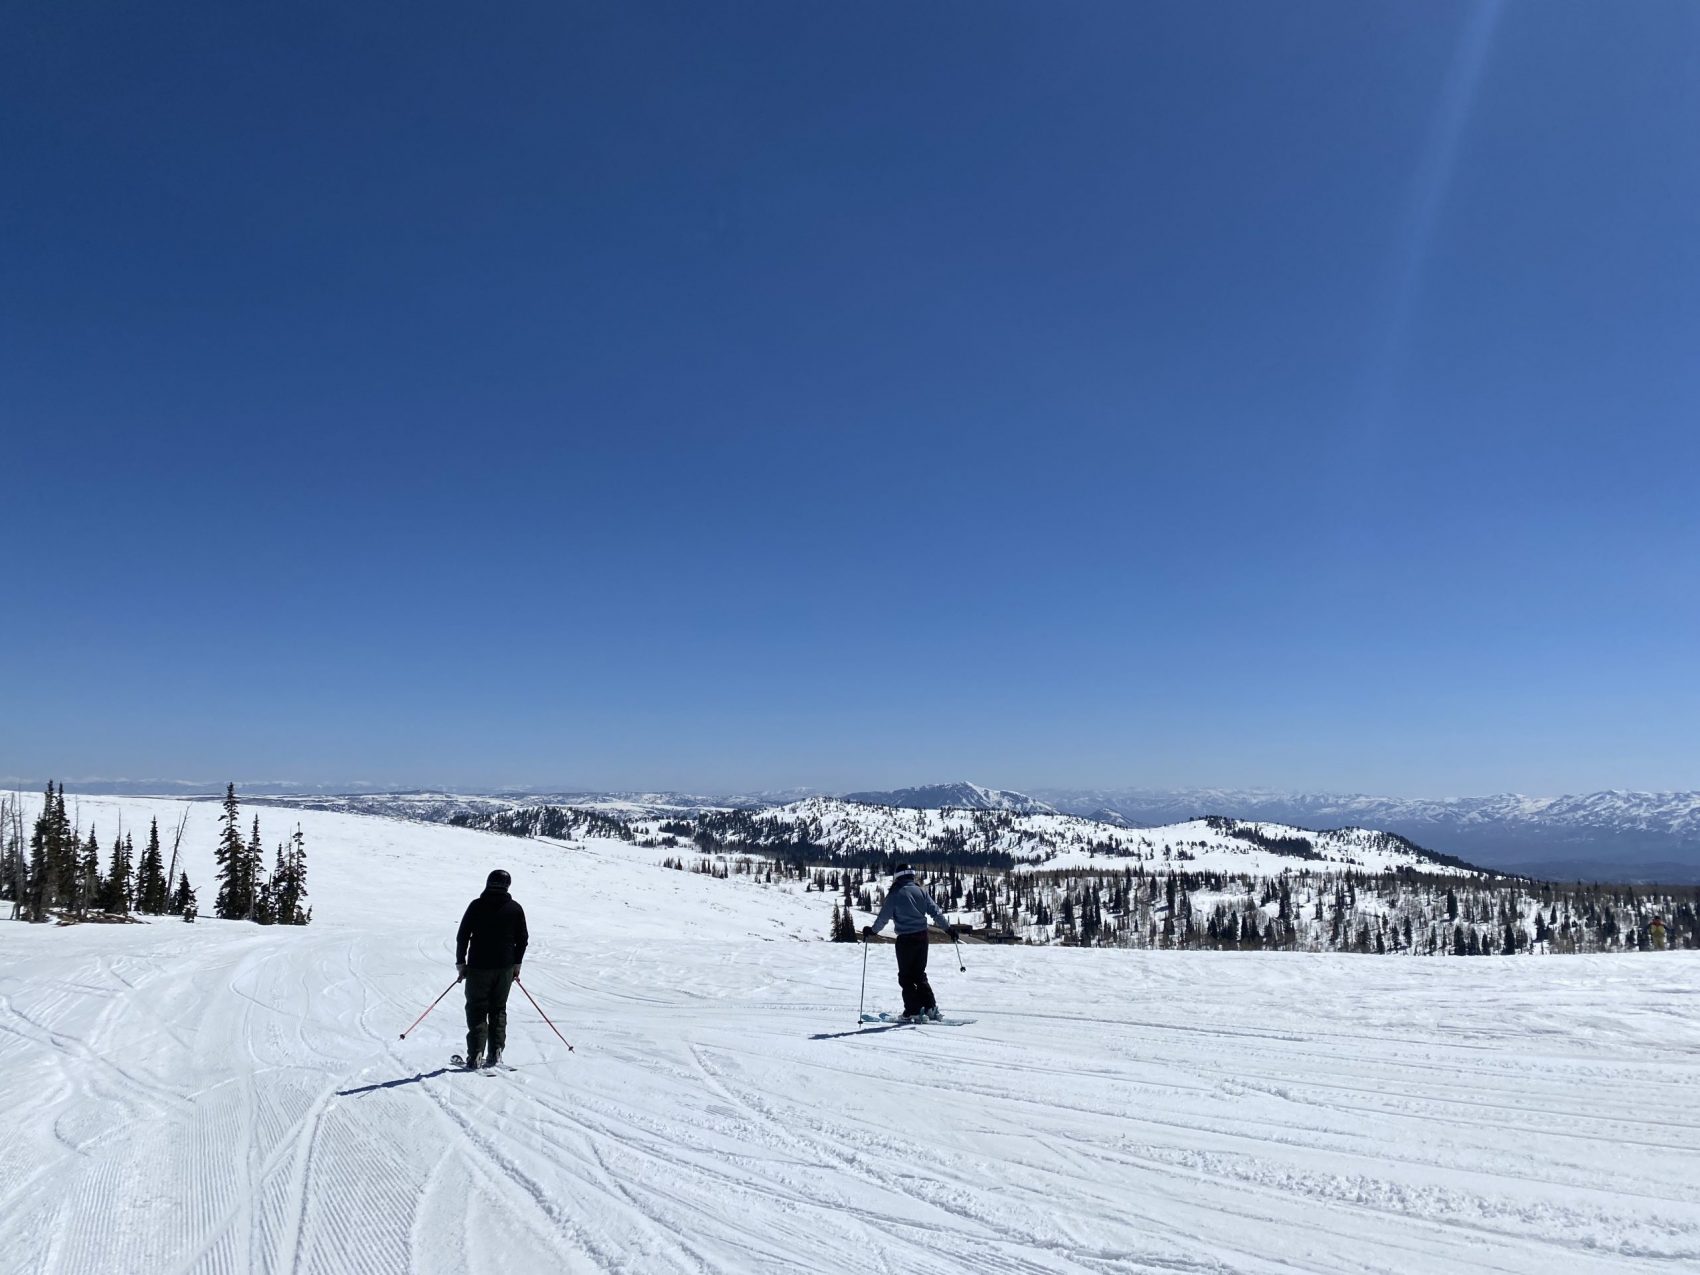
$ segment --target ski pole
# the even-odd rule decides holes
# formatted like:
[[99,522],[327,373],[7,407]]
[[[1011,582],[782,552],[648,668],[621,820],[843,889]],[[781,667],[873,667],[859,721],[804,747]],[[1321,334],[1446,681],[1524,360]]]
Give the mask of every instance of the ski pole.
[[959,964],[959,972],[966,972],[966,968],[962,961],[960,954],[960,943],[953,934],[952,940]]
[[864,953],[861,984],[861,994],[859,999],[858,1022],[862,1021],[865,1011],[865,995],[867,960],[868,943],[865,937],[862,942]]
[[516,975],[515,983],[520,986],[522,991],[533,1006],[555,1033],[567,1047],[570,1052],[576,1052],[573,1047],[562,1035],[521,982]]
[[457,978],[436,998],[410,1027],[400,1034],[401,1038],[405,1040],[410,1032],[416,1028],[424,1019],[461,979]]

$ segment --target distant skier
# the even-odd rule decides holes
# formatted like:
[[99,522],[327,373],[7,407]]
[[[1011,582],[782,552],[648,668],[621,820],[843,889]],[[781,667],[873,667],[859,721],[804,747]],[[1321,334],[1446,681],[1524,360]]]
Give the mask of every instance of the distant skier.
[[1651,922],[1649,927],[1652,950],[1662,951],[1666,949],[1666,925],[1660,917],[1655,917]]
[[911,1023],[942,1018],[926,975],[929,917],[935,920],[954,941],[957,931],[924,888],[916,882],[914,870],[904,863],[895,870],[890,890],[873,925],[864,927],[862,933],[865,942],[891,922],[895,922],[898,975],[904,1003],[903,1021]]
[[486,1066],[498,1065],[505,1045],[506,1003],[513,983],[518,977],[529,938],[523,907],[508,894],[511,879],[508,872],[498,869],[489,874],[484,892],[470,903],[459,926],[456,944],[457,972],[466,985],[467,1050],[464,1061],[469,1069],[478,1067],[487,1047]]

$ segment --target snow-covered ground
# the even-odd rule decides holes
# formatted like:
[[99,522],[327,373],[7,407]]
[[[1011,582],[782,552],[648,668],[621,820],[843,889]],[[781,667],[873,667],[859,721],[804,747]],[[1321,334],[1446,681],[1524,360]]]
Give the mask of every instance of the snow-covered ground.
[[[1691,954],[1457,960],[965,947],[967,974],[935,948],[932,974],[945,1008],[977,1019],[961,1029],[857,1028],[861,948],[822,943],[831,899],[656,867],[658,853],[609,842],[563,847],[444,827],[304,811],[315,924],[295,931],[212,921],[62,929],[0,922],[0,1269],[9,1272],[552,1272],[557,1271],[1242,1272],[1674,1271],[1700,1266],[1700,961]],[[578,1049],[569,1055],[516,992],[507,1075],[443,1071],[462,1038],[456,992],[405,1042],[397,1035],[450,980],[454,923],[492,865],[510,869],[534,935],[524,981]],[[149,813],[174,826],[176,803],[81,797],[79,816],[109,844],[120,807],[140,842]],[[192,812],[190,875],[207,901],[216,805]],[[869,1007],[896,1005],[890,947],[869,954]],[[260,811],[268,847],[287,832],[279,811]]]

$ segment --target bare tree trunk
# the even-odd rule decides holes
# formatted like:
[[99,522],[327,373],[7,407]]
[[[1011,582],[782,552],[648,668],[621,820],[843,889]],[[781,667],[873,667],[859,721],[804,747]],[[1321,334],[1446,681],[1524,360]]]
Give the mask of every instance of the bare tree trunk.
[[179,850],[186,824],[189,808],[185,802],[181,814],[179,824],[176,830],[171,857],[171,866],[166,878],[166,891],[167,909],[170,909],[172,896],[177,886],[177,875]]
[[[14,839],[13,818],[12,813],[14,802],[11,798],[0,799],[0,852],[16,853],[21,857],[21,845]],[[11,919],[16,920],[22,918],[24,904],[23,893],[23,875],[19,865],[14,864],[14,895]]]

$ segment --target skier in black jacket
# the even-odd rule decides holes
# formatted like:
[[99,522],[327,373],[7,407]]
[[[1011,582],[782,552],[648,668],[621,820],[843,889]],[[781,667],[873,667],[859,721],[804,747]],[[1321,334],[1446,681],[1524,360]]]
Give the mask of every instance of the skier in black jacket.
[[467,1068],[478,1067],[487,1047],[486,1066],[498,1065],[505,1045],[506,1005],[511,986],[518,977],[529,939],[523,907],[507,893],[512,880],[508,872],[497,868],[488,875],[485,891],[468,905],[457,933],[456,950],[457,972],[466,985],[467,1051],[465,1056]]

